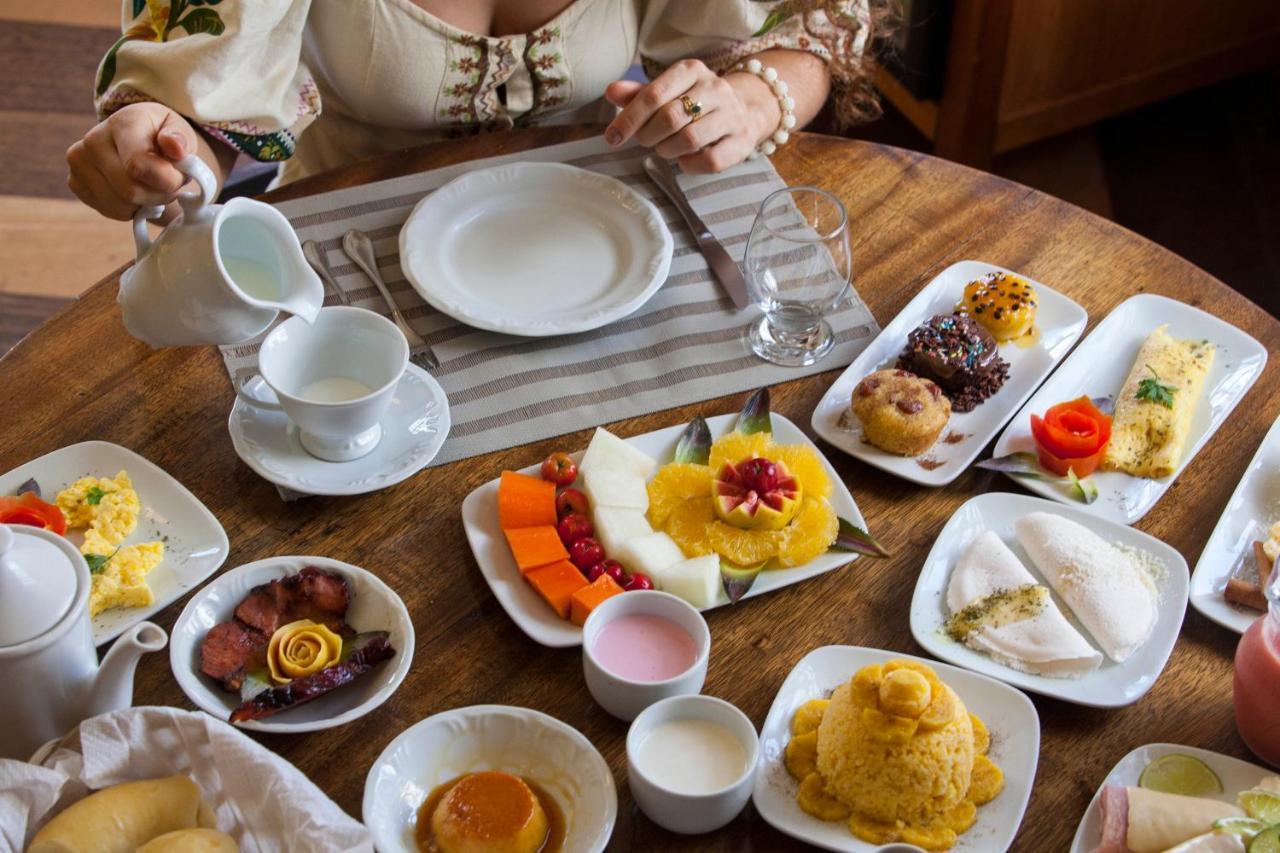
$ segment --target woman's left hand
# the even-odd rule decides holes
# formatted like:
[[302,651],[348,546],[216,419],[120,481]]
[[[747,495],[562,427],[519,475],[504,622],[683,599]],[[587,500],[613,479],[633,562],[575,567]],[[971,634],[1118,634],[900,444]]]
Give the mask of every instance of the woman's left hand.
[[[718,172],[744,161],[764,134],[766,119],[760,115],[772,106],[776,111],[776,100],[766,96],[753,105],[747,101],[755,93],[749,87],[767,88],[749,75],[733,75],[743,83],[741,87],[718,75],[699,60],[685,59],[674,64],[648,84],[622,80],[608,85],[604,96],[622,110],[605,131],[605,140],[616,147],[633,138],[666,159],[678,160],[683,171],[698,173]],[[699,112],[690,108],[700,104]]]

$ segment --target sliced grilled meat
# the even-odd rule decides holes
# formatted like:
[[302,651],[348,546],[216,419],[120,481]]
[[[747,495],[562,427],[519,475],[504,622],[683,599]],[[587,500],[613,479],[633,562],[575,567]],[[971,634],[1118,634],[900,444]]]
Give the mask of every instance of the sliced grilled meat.
[[206,635],[201,645],[201,672],[222,683],[225,689],[238,691],[247,672],[265,662],[265,651],[270,637],[237,621],[216,624]]

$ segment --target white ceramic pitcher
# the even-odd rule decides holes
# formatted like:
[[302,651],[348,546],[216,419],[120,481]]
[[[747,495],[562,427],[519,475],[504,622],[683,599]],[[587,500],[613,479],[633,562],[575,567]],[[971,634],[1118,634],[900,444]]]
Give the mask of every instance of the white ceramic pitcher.
[[168,640],[164,631],[151,622],[141,622],[119,637],[99,666],[88,610],[91,575],[83,556],[66,538],[32,526],[0,524],[0,682],[8,687],[0,701],[0,758],[26,759],[45,742],[61,736],[85,718],[132,705],[133,675],[142,653],[161,650]]
[[323,283],[306,262],[295,233],[287,219],[272,206],[247,198],[235,198],[224,205],[210,204],[216,192],[216,180],[206,165],[197,157],[189,154],[174,165],[196,182],[199,191],[178,196],[182,212],[154,242],[148,237],[146,221],[164,213],[162,207],[143,207],[132,220],[138,256],[134,266],[122,274],[118,297],[126,329],[135,337],[155,347],[180,345],[231,344],[248,340],[265,330],[282,310],[312,322],[323,303]]

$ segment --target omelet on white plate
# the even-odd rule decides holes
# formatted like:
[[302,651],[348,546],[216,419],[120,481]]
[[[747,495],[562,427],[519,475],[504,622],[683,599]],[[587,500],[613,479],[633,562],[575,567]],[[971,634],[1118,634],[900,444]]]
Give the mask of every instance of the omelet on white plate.
[[57,494],[56,502],[67,518],[69,529],[84,529],[84,541],[80,549],[89,563],[92,575],[89,609],[91,616],[112,608],[148,606],[154,602],[154,596],[146,580],[147,575],[164,559],[164,543],[159,541],[125,545],[124,540],[135,531],[141,510],[140,500],[126,472],[121,470],[114,478],[83,477]]
[[1168,333],[1165,324],[1150,333],[1142,345],[1127,378],[1116,399],[1111,436],[1102,461],[1102,468],[1123,471],[1138,477],[1159,478],[1173,474],[1180,463],[1203,388],[1215,355],[1215,346],[1208,341],[1174,339]]

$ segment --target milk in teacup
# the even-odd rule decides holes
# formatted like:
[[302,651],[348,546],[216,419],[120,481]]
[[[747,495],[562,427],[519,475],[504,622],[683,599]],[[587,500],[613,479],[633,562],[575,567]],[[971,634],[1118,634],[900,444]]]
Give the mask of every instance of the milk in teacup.
[[298,396],[306,400],[321,403],[340,403],[358,399],[373,393],[374,389],[356,379],[335,376],[319,379],[306,385],[298,391]]

